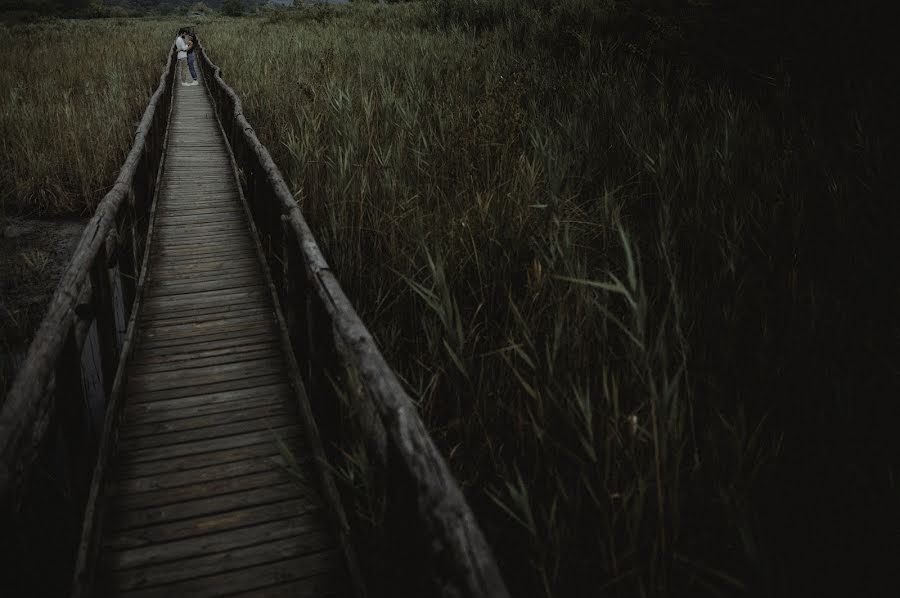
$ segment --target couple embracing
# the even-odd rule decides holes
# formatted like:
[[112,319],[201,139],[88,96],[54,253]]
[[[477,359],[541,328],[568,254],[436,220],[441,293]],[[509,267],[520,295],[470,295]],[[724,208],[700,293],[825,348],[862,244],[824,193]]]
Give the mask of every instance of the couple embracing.
[[[195,70],[194,51],[197,46],[197,40],[195,35],[187,28],[181,28],[175,40],[175,45],[178,51],[177,57],[178,61],[178,76],[183,86],[189,86],[198,85],[196,69]],[[188,83],[185,69],[185,63],[187,63],[193,81]]]

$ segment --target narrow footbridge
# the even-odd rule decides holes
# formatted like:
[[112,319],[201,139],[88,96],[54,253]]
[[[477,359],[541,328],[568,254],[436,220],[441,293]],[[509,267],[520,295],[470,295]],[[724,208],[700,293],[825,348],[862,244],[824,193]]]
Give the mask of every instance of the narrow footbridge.
[[[422,424],[416,410],[335,279],[271,157],[243,115],[239,99],[201,47],[201,84],[183,87],[175,78],[174,54],[170,56],[117,181],[90,221],[0,412],[1,596],[314,596],[507,597],[507,592],[489,549],[460,490]],[[338,475],[349,453],[361,468],[352,484]]]

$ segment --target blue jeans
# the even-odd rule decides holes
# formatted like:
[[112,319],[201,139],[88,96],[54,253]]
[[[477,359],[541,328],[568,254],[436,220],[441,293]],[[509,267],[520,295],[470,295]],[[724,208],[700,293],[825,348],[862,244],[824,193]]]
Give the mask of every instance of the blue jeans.
[[197,80],[197,76],[195,68],[194,59],[194,53],[192,52],[187,54],[187,58],[189,70],[191,75],[194,80]]

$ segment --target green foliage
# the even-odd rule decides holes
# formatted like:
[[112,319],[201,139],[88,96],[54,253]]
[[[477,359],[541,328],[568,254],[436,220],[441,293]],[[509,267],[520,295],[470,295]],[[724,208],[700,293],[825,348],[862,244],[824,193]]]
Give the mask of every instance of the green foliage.
[[243,15],[244,11],[244,7],[241,0],[224,0],[222,7],[222,11],[226,16],[235,17]]

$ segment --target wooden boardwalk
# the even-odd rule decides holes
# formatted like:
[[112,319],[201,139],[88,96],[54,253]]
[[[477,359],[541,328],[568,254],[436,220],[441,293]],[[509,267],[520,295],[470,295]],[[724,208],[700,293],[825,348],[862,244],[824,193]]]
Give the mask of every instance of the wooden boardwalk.
[[[228,152],[202,83],[189,88],[176,84],[166,160],[157,208],[134,353],[128,364],[127,397],[123,406],[117,451],[109,473],[103,541],[97,571],[97,595],[160,596],[350,596],[345,561],[316,484],[294,392],[290,386],[273,301],[240,198]],[[279,464],[281,453],[276,436],[298,457],[300,476],[289,475]]]

